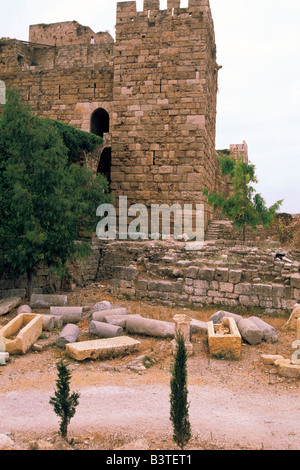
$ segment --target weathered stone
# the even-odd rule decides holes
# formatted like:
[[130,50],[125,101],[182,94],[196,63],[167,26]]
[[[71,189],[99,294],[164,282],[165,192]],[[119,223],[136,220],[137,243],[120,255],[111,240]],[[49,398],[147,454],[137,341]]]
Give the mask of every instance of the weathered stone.
[[49,308],[52,306],[65,306],[67,302],[67,296],[65,295],[61,295],[41,294],[32,294],[30,300],[30,304],[31,308],[37,308],[35,309],[42,308],[40,309]]
[[136,318],[131,317],[126,323],[126,328],[128,332],[135,334],[140,334],[148,336],[161,337],[167,338],[168,337],[174,338],[175,332],[175,324],[171,322],[164,321],[152,319],[141,317],[134,317]]
[[261,359],[263,363],[263,364],[270,365],[274,365],[275,363],[275,361],[282,360],[284,359],[283,356],[279,355],[271,355],[263,354],[262,356],[261,354]]
[[246,318],[242,318],[242,319],[238,321],[238,328],[241,335],[244,340],[248,343],[252,345],[255,345],[260,344],[263,338],[263,333],[259,327],[257,327],[255,323],[254,323],[250,320]]
[[294,364],[293,365],[289,359],[277,359],[274,364],[276,365],[277,371],[279,374],[285,377],[291,378],[295,378],[299,379],[300,377],[300,365]]
[[294,273],[296,274],[292,274],[290,278],[290,283],[291,287],[298,288],[296,289],[300,289],[300,274],[298,273]]
[[32,311],[31,307],[28,305],[22,305],[20,306],[19,306],[17,310],[17,314],[24,313],[31,313]]
[[190,341],[190,327],[191,319],[189,316],[182,314],[178,314],[173,317],[173,318],[175,322],[175,338],[171,341],[172,351],[173,349],[173,354],[176,354],[177,348],[177,336],[181,334],[184,340],[186,352],[188,356],[192,355],[193,353],[193,346]]
[[239,320],[243,318],[242,316],[229,312],[221,310],[217,312],[210,317],[210,321],[211,321],[214,323],[221,323],[224,317],[229,317],[234,318],[234,319],[236,323],[237,324]]
[[262,331],[263,335],[263,339],[264,341],[274,343],[278,341],[278,333],[276,329],[261,319],[255,316],[252,316],[248,318],[254,323],[255,323],[258,328]]
[[200,334],[207,333],[207,322],[202,321],[195,319],[192,318],[190,325],[190,330],[192,335],[193,334],[195,333]]
[[81,307],[75,307],[71,306],[69,307],[63,306],[65,307],[50,307],[50,315],[63,317],[62,318],[64,323],[77,323],[81,321],[82,319],[82,314],[83,308]]
[[142,316],[138,314],[135,314],[131,315],[113,315],[105,316],[102,321],[113,325],[118,326],[124,329],[126,329],[126,325],[129,318],[134,317],[140,317]]
[[97,302],[94,306],[94,311],[99,311],[111,309],[111,303],[108,301],[99,301],[101,302]]
[[9,438],[6,434],[0,434],[0,450],[6,450],[13,449],[14,445],[15,445],[13,440]]
[[288,320],[282,327],[282,329],[283,331],[288,330],[296,330],[297,328],[297,319],[300,318],[300,304],[296,304],[293,309],[291,314]]
[[65,348],[68,343],[74,343],[77,341],[80,331],[77,325],[72,323],[69,323],[64,327],[56,341],[56,345],[61,348]]
[[10,297],[12,298],[7,298],[3,300],[0,301],[0,316],[5,314],[9,312],[19,305],[21,302],[21,297]]
[[97,359],[112,358],[119,355],[128,354],[135,351],[139,349],[141,345],[140,341],[134,339],[126,336],[118,336],[118,337],[106,339],[100,339],[75,343],[66,344],[66,350],[70,356],[76,360],[84,360],[89,358],[93,359]]
[[53,330],[55,327],[55,316],[47,314],[42,314],[42,322],[43,330],[46,331],[53,331]]
[[[236,360],[240,358],[241,352],[241,336],[238,329],[236,324],[234,318],[230,317],[224,317],[221,324],[216,325],[211,321],[208,322],[208,330],[207,328],[209,350],[211,355],[218,358],[231,359]],[[230,331],[227,333],[220,333],[228,329]]]
[[107,323],[106,323],[93,320],[90,323],[89,328],[89,332],[92,334],[96,335],[100,338],[109,338],[119,336],[123,334],[123,328],[118,326]]
[[104,318],[108,316],[125,315],[129,314],[126,308],[114,308],[116,309],[111,309],[100,311],[95,311],[92,315],[92,319],[96,321],[103,321]]
[[25,354],[30,348],[33,343],[39,338],[42,333],[42,319],[41,315],[31,314],[22,314],[24,313],[18,315],[0,330],[0,342],[3,341],[5,345],[5,351],[11,354]]

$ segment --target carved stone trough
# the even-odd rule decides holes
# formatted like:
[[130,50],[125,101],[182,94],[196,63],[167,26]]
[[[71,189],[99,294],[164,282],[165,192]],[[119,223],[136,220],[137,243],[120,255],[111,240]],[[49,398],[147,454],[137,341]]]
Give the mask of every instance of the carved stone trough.
[[18,315],[0,330],[0,342],[4,343],[6,352],[10,354],[25,354],[35,342],[42,334],[42,316],[38,314],[25,314],[23,313]]
[[242,344],[241,336],[238,329],[234,319],[230,317],[224,317],[221,324],[215,324],[211,321],[208,322],[208,343],[209,347],[210,355],[216,358],[233,359],[239,359],[241,354],[241,342]]

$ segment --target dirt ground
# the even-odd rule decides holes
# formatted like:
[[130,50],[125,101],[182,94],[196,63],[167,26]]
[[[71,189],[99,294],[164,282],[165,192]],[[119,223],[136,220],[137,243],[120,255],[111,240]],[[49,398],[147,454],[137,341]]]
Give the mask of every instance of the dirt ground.
[[[169,418],[170,368],[174,358],[170,353],[170,340],[138,336],[142,347],[136,353],[107,360],[89,360],[78,362],[68,358],[69,368],[72,374],[71,389],[80,392],[79,404],[68,428],[69,445],[60,440],[57,435],[59,420],[48,401],[54,393],[57,376],[56,364],[65,354],[63,350],[54,345],[58,333],[44,332],[37,343],[43,346],[43,350],[38,352],[31,350],[23,356],[11,356],[9,364],[0,367],[0,434],[7,434],[14,442],[14,450],[43,449],[113,450],[120,449],[178,450],[172,439],[172,425]],[[300,424],[299,380],[280,376],[274,367],[262,365],[260,354],[280,354],[287,358],[291,358],[294,335],[280,330],[289,316],[279,317],[261,317],[279,331],[279,342],[274,344],[262,342],[258,347],[243,343],[241,359],[237,361],[210,359],[206,335],[193,334],[192,339],[194,354],[188,358],[189,415],[193,436],[185,450],[206,450],[210,449],[235,450],[247,449],[252,450],[300,450]],[[81,331],[79,340],[89,339],[88,326],[93,305],[100,300],[108,300],[149,318],[172,320],[176,313],[185,313],[196,319],[207,321],[219,308],[196,310],[165,307],[112,298],[103,284],[95,284],[86,288],[68,294],[68,304],[85,306],[86,318],[79,325]],[[16,315],[15,311],[0,317],[0,327]],[[147,365],[145,369],[130,367],[137,358],[139,364]],[[248,311],[249,316],[258,312]]]

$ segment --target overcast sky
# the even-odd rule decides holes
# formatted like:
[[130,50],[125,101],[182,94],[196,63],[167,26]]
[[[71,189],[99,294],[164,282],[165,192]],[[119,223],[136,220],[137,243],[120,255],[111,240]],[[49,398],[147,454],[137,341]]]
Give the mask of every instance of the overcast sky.
[[[217,62],[223,67],[219,73],[219,89],[217,109],[217,126],[216,149],[229,148],[230,144],[242,143],[244,139],[249,147],[249,159],[255,166],[259,181],[257,188],[269,206],[279,199],[285,199],[280,211],[292,213],[300,213],[300,0],[210,0],[214,20],[217,45]],[[0,36],[28,40],[29,24],[77,20],[82,25],[89,26],[96,32],[108,30],[114,36],[116,0],[52,0],[48,2],[37,0],[10,0],[1,11],[0,24]],[[143,0],[137,0],[138,10],[142,9]],[[182,0],[182,6],[186,6],[188,0]],[[162,7],[166,6],[166,0],[162,0]]]

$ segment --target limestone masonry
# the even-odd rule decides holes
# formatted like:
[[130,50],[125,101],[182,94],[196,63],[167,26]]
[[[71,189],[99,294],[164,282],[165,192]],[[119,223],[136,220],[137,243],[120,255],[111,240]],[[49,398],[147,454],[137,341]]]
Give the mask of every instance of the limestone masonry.
[[[216,61],[216,46],[209,0],[189,0],[188,8],[180,8],[180,0],[168,0],[167,9],[161,10],[159,0],[144,0],[144,11],[137,11],[135,0],[117,4],[115,41],[108,32],[95,33],[89,28],[72,21],[53,24],[30,25],[28,42],[6,38],[0,39],[0,79],[8,87],[13,86],[20,90],[22,97],[39,116],[53,118],[82,130],[95,133],[105,139],[93,167],[107,176],[111,184],[111,191],[114,196],[127,196],[129,205],[139,202],[149,207],[151,203],[192,204],[203,202],[202,189],[204,185],[210,190],[220,189],[225,183],[221,180],[215,146],[216,120],[216,104],[219,66]],[[247,146],[245,142],[231,148],[233,154],[240,152],[247,158]],[[205,204],[205,227],[212,216],[212,209]]]

